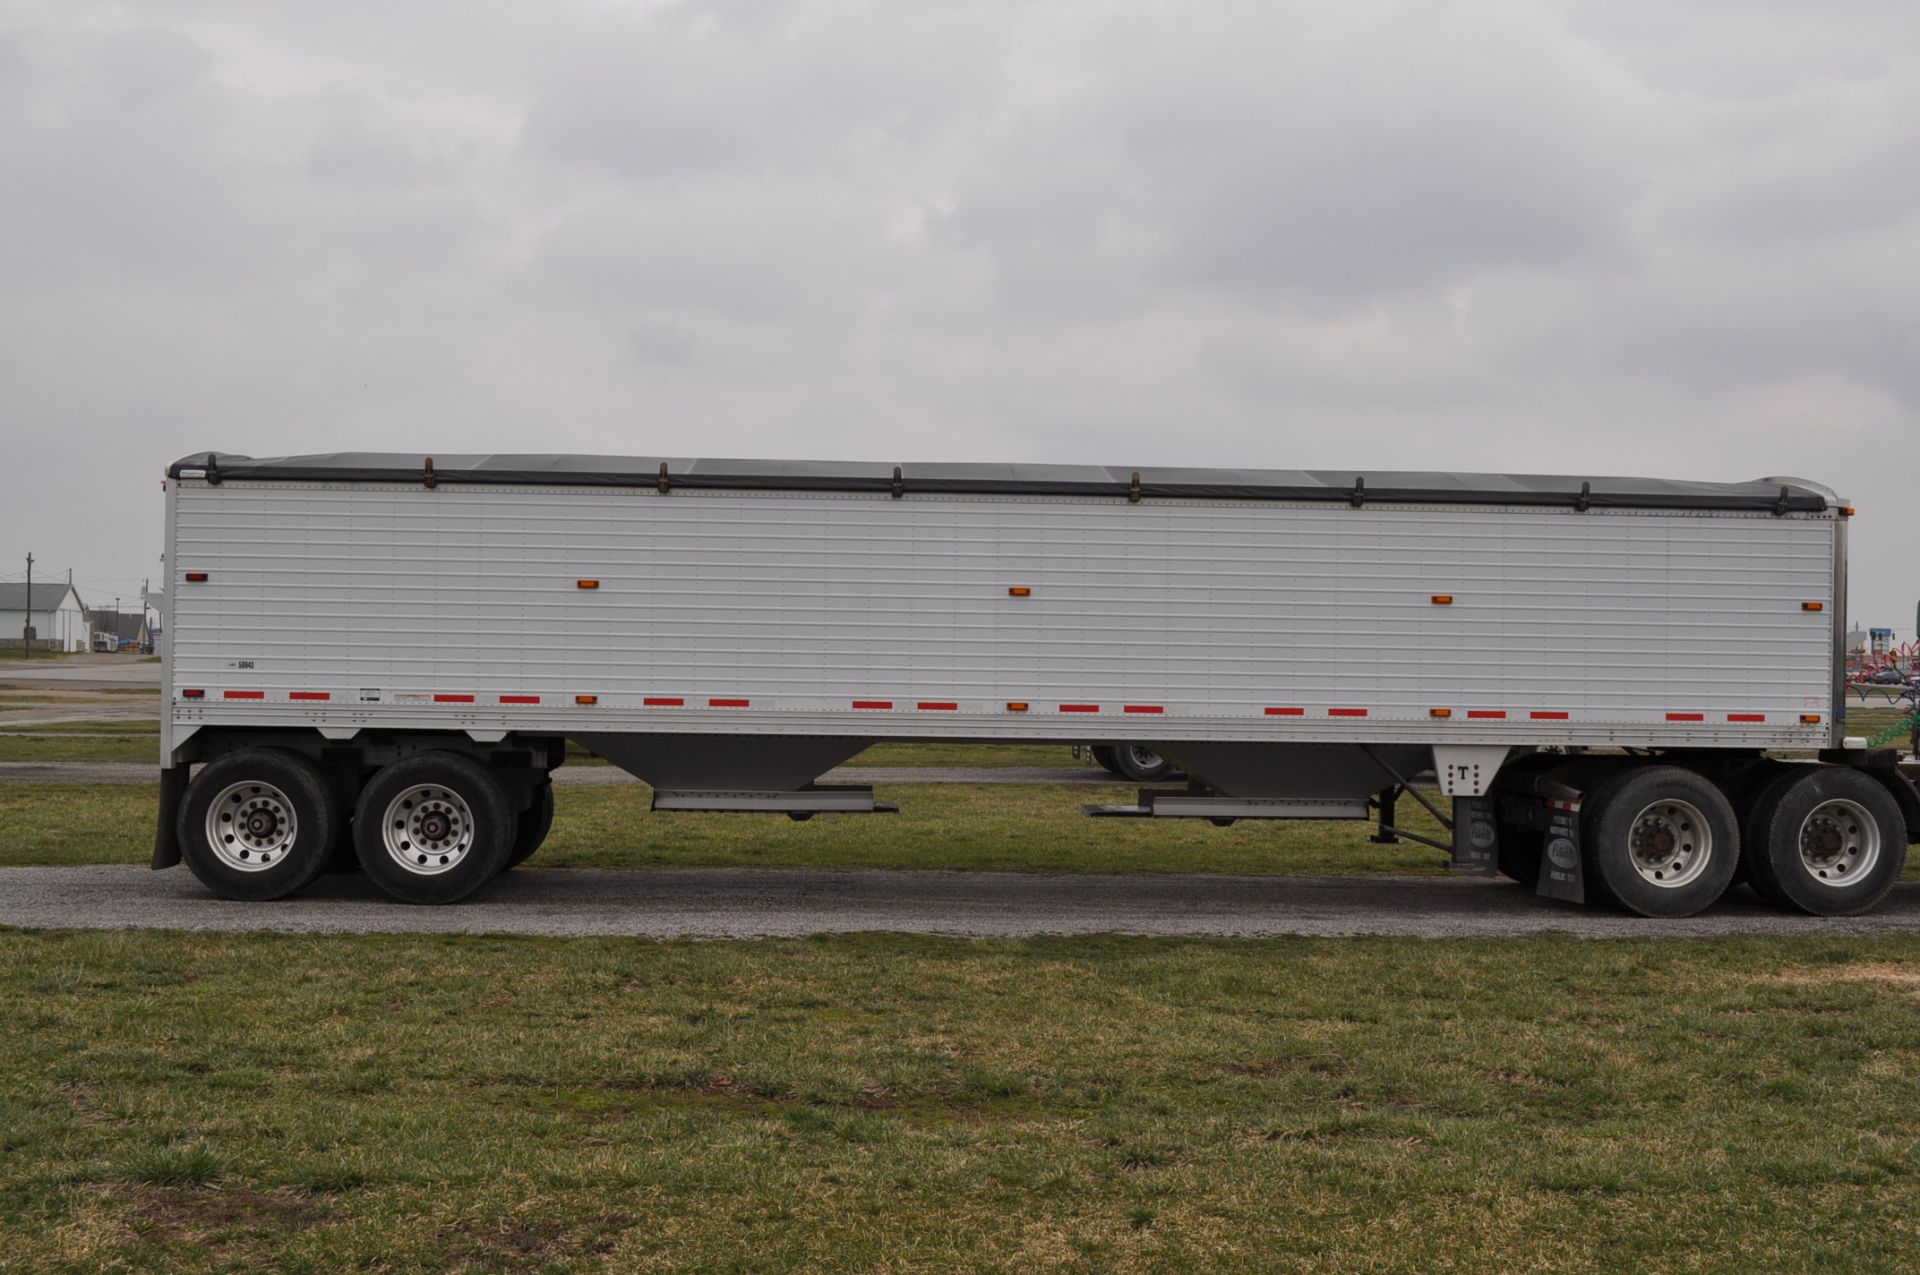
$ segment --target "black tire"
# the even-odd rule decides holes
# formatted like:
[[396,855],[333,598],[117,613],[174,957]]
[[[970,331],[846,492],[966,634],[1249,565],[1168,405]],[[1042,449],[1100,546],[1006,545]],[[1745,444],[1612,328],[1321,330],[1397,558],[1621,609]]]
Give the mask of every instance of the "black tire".
[[198,880],[221,899],[263,901],[286,897],[306,886],[324,869],[335,834],[336,807],[321,769],[307,758],[282,749],[250,748],[226,754],[208,763],[190,781],[176,819],[176,833],[184,862]]
[[503,871],[510,870],[527,860],[537,851],[550,831],[555,815],[555,801],[551,779],[546,779],[537,785],[531,804],[518,817],[514,840]]
[[1177,773],[1175,764],[1160,754],[1142,745],[1126,744],[1110,748],[1114,763],[1107,768],[1133,782],[1159,782]]
[[[1603,781],[1582,803],[1582,848],[1585,885],[1591,897],[1647,917],[1683,917],[1697,914],[1717,901],[1731,882],[1739,859],[1739,824],[1730,803],[1717,786],[1696,772],[1673,766],[1651,765],[1625,770]],[[1672,855],[1663,866],[1636,867],[1634,831],[1644,814],[1640,844],[1643,853]]]
[[[391,897],[412,904],[445,904],[462,899],[500,873],[513,846],[517,820],[502,785],[486,766],[457,752],[433,751],[398,760],[376,773],[358,799],[354,821],[355,845],[363,871]],[[393,833],[394,848],[389,849],[388,831]]]
[[1094,761],[1102,768],[1113,774],[1120,774],[1117,750],[1113,746],[1101,745],[1092,745],[1089,750]]
[[[1752,816],[1753,839],[1749,853],[1749,879],[1757,891],[1778,906],[1820,916],[1846,916],[1864,913],[1879,904],[1903,872],[1907,849],[1907,826],[1897,801],[1875,779],[1845,767],[1802,766],[1780,776],[1761,793]],[[1869,862],[1859,861],[1867,845],[1873,846]]]

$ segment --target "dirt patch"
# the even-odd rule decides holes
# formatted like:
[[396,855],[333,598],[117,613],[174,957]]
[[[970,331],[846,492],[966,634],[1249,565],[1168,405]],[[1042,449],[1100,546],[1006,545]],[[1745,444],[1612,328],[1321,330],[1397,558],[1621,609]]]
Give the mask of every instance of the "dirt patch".
[[585,1255],[603,1256],[615,1247],[622,1232],[634,1225],[634,1217],[622,1210],[566,1221],[549,1218],[503,1217],[488,1229],[440,1227],[440,1249],[448,1269],[463,1269],[474,1263],[492,1267],[505,1259],[510,1270]]
[[243,1186],[209,1186],[205,1187],[158,1187],[139,1190],[133,1201],[133,1214],[146,1224],[145,1233],[149,1238],[185,1238],[210,1230],[238,1227],[255,1230],[290,1231],[312,1224],[327,1212],[327,1203],[305,1194],[268,1194]]
[[1856,963],[1789,971],[1772,976],[1769,981],[1792,986],[1821,986],[1852,983],[1868,983],[1920,997],[1920,969],[1891,963]]

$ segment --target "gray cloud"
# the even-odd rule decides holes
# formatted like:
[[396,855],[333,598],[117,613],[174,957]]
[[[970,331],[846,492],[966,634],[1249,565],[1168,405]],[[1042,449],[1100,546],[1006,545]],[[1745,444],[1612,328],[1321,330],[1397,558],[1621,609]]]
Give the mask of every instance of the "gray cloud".
[[[1630,472],[1730,478],[1801,471],[1859,499],[1854,582],[1860,618],[1904,625],[1919,586],[1905,544],[1920,384],[1920,11],[1908,3],[1419,2],[1027,5],[991,0],[928,7],[826,0],[667,3],[347,0],[309,6],[20,1],[0,23],[0,393],[11,462],[0,470],[0,545],[114,584],[150,572],[161,464],[188,449],[497,448]],[[115,520],[70,518],[107,495]]]

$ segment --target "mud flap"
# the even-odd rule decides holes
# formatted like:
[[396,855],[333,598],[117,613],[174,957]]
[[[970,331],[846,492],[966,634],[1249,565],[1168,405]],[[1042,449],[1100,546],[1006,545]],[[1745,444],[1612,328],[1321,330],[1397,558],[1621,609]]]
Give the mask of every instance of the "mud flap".
[[185,764],[161,769],[160,776],[157,828],[150,868],[157,870],[177,865],[182,861],[176,833],[177,815],[187,787],[191,768]]
[[1454,802],[1454,835],[1451,867],[1457,872],[1492,877],[1498,872],[1498,831],[1492,799],[1487,797],[1455,797]]
[[1547,804],[1547,826],[1543,840],[1543,850],[1537,890],[1537,896],[1584,904],[1585,897],[1579,827],[1579,802],[1551,799]]

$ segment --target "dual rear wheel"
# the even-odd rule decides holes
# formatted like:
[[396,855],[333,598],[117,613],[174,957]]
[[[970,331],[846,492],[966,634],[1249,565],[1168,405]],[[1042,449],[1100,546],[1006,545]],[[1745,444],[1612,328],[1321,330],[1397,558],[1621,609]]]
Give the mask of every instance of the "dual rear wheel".
[[[1843,766],[1786,765],[1745,794],[1740,818],[1721,786],[1696,771],[1673,765],[1642,765],[1599,776],[1581,776],[1581,866],[1589,897],[1649,917],[1684,917],[1703,911],[1740,879],[1774,905],[1817,915],[1855,915],[1869,910],[1885,896],[1904,868],[1908,832],[1900,807],[1888,790],[1871,776]],[[1499,870],[1526,885],[1537,882],[1543,849],[1540,831],[1501,825]]]
[[223,898],[258,901],[284,897],[308,885],[349,845],[359,868],[388,894],[405,902],[427,904],[455,902],[535,852],[551,827],[554,808],[550,779],[540,780],[525,811],[516,810],[506,783],[485,765],[456,751],[434,751],[403,758],[377,771],[349,806],[316,762],[286,749],[254,748],[228,753],[205,766],[190,784],[178,816],[177,832],[184,861],[202,883]]

